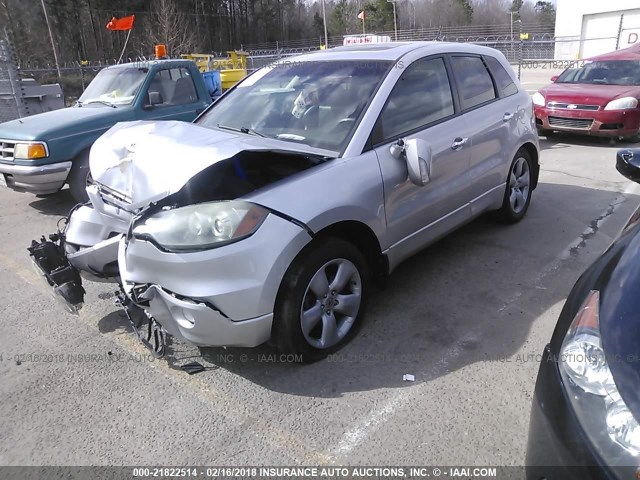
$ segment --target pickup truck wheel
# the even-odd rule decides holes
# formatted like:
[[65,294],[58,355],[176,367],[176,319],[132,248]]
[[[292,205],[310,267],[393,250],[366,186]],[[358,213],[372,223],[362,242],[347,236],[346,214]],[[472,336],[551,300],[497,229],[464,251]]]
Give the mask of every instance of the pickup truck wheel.
[[362,254],[354,245],[337,238],[325,238],[311,245],[291,264],[282,282],[276,303],[273,332],[273,339],[281,353],[294,355],[294,360],[309,363],[317,361],[338,350],[348,342],[356,332],[362,321],[369,285],[369,273],[366,261]]
[[72,196],[79,203],[85,203],[89,201],[86,189],[90,173],[89,166],[89,152],[88,151],[79,155],[74,161],[71,169],[69,173],[67,182],[68,182]]
[[515,223],[521,220],[525,215],[529,207],[532,193],[532,189],[531,184],[532,180],[533,164],[530,154],[524,149],[520,149],[516,154],[510,166],[507,178],[505,192],[502,207],[496,213],[498,219],[504,223]]

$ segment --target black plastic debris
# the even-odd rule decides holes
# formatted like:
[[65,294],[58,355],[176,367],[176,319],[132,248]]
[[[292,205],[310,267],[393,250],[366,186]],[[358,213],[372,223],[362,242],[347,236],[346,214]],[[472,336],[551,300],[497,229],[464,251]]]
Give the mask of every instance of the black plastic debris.
[[190,375],[201,372],[205,370],[204,366],[198,362],[192,362],[181,366],[180,368],[184,371]]

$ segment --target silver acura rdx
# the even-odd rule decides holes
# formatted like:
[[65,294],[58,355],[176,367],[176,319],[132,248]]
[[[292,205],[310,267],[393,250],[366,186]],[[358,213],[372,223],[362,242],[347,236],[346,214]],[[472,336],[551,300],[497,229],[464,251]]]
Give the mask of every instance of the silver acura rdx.
[[168,334],[201,346],[256,346],[271,339],[283,352],[299,354],[307,361],[314,361],[345,345],[362,321],[372,283],[387,276],[403,260],[480,214],[493,210],[504,222],[518,222],[525,214],[539,177],[539,150],[531,101],[502,54],[490,48],[463,44],[415,42],[342,47],[305,55],[262,68],[231,89],[191,124],[178,122],[132,122],[115,125],[94,144],[89,160],[93,181],[86,187],[91,202],[74,207],[63,230],[30,246],[32,258],[49,285],[73,312],[83,305],[82,278],[120,284],[120,301],[140,338],[160,357]]

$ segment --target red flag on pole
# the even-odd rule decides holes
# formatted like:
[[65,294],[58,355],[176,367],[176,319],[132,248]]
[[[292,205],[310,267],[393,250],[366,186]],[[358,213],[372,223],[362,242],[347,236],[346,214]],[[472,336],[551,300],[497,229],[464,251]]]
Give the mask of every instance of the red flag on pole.
[[364,10],[360,12],[357,16],[357,18],[361,20],[365,20],[365,12]]
[[135,15],[128,16],[118,19],[114,16],[106,25],[106,29],[114,31],[123,31],[132,30],[134,23]]

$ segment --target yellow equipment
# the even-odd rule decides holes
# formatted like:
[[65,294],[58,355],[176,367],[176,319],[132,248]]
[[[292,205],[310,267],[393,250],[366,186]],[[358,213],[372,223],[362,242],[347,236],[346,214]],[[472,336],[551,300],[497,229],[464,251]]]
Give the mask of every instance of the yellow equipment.
[[247,52],[233,50],[235,51],[227,51],[229,56],[225,58],[207,54],[190,54],[182,55],[182,58],[188,59],[194,61],[201,72],[205,72],[215,70],[220,70],[222,89],[226,90],[230,88],[247,75]]

